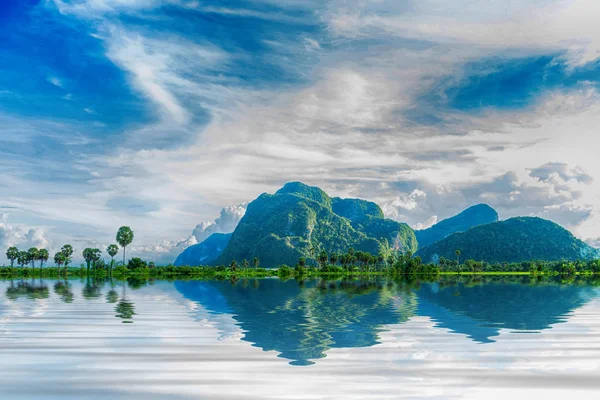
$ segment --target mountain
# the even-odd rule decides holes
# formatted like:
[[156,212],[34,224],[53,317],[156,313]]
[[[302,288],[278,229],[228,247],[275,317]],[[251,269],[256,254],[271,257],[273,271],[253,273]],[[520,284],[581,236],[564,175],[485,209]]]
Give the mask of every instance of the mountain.
[[232,233],[225,234],[221,233],[214,233],[202,242],[191,246],[185,249],[177,258],[174,265],[178,266],[187,265],[192,266],[205,265],[210,263],[219,257],[231,239]]
[[274,267],[282,264],[295,265],[300,257],[314,258],[314,249],[322,249],[328,252],[344,252],[351,248],[376,254],[390,255],[393,250],[416,251],[417,243],[414,232],[408,225],[383,218],[383,213],[377,204],[362,200],[331,198],[320,188],[308,186],[298,182],[292,182],[287,184],[274,194],[263,194],[249,204],[245,215],[239,223],[223,253],[213,264],[229,265],[234,259],[239,262],[244,259],[251,260],[255,257],[259,257],[262,267]]
[[414,231],[420,248],[424,247],[441,240],[454,233],[466,231],[473,227],[490,223],[497,222],[499,218],[497,212],[491,207],[485,204],[480,204],[468,208],[452,218],[445,219],[438,223],[427,229]]
[[474,227],[465,232],[453,234],[442,240],[420,249],[416,254],[422,258],[424,262],[434,261],[439,257],[450,259],[456,259],[455,250],[461,250],[461,260],[473,259],[478,261],[497,262],[518,262],[532,260],[574,260],[595,258],[600,256],[599,251],[573,236],[570,232],[554,222],[535,217],[517,217],[503,221]]

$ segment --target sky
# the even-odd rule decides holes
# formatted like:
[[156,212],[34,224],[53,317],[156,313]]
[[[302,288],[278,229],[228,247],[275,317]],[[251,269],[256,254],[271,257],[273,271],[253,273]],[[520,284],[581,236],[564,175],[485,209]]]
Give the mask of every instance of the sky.
[[227,0],[3,0],[0,9],[0,246],[59,248],[71,242],[78,253],[89,245],[103,248],[114,241],[118,226],[130,225],[136,234],[130,254],[163,263],[172,261],[180,251],[213,233],[233,230],[249,201],[292,180],[320,187],[333,196],[358,197],[378,202],[387,216],[421,229],[477,203],[487,203],[497,209],[502,219],[531,214],[556,221],[587,242],[600,246],[600,164],[598,158],[600,115],[600,24],[600,3],[595,0],[354,0]]

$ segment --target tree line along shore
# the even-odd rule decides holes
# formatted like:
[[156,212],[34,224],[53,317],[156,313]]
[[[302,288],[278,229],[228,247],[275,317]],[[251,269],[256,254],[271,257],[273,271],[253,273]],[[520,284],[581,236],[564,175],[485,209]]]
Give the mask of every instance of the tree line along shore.
[[[11,262],[10,266],[0,266],[0,278],[39,277],[55,278],[68,277],[107,277],[124,278],[132,276],[169,279],[186,278],[255,277],[341,276],[382,276],[460,274],[522,274],[545,275],[573,275],[600,274],[600,260],[562,261],[546,261],[536,260],[520,262],[491,263],[483,261],[467,260],[461,261],[461,251],[457,249],[455,253],[456,259],[452,260],[440,258],[438,263],[423,263],[419,256],[415,256],[409,251],[388,256],[376,255],[350,248],[346,253],[312,252],[312,258],[300,257],[295,266],[281,265],[276,268],[265,269],[260,267],[260,260],[257,256],[250,260],[232,261],[230,265],[208,266],[159,266],[136,257],[126,260],[126,248],[133,242],[134,234],[130,227],[124,226],[117,231],[116,240],[118,244],[110,244],[105,248],[110,259],[107,261],[102,258],[102,251],[98,248],[86,248],[81,252],[85,262],[78,267],[72,265],[73,247],[66,243],[54,256],[54,267],[46,265],[50,255],[46,249],[31,248],[26,251],[22,251],[15,247],[8,248],[6,252],[7,259]],[[122,263],[118,263],[115,258],[121,248],[123,252]]]

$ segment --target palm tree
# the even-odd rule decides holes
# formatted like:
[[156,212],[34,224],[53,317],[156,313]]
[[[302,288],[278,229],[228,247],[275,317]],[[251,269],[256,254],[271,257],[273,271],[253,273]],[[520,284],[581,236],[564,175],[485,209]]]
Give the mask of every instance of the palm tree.
[[39,251],[36,247],[32,247],[27,251],[28,257],[28,261],[31,262],[33,269],[35,266],[35,262],[38,258]]
[[49,254],[48,250],[44,249],[40,249],[38,252],[37,258],[40,262],[40,268],[42,271],[43,265],[49,258]]
[[56,252],[54,256],[54,261],[58,269],[60,270],[60,268],[65,261],[65,258],[63,253],[61,252]]
[[73,247],[69,244],[65,244],[61,249],[61,253],[63,254],[64,258],[63,263],[64,261],[65,271],[66,272],[68,265],[69,264],[71,260],[71,256],[73,255]]
[[331,253],[330,257],[329,258],[332,265],[335,265],[339,259],[339,255],[336,253]]
[[28,261],[28,253],[25,251],[19,251],[17,258],[18,262],[18,264],[22,267],[20,268],[24,268],[25,265]]
[[457,257],[457,263],[460,267],[460,258],[461,252],[460,250],[457,250],[456,249],[455,254]]
[[255,268],[255,269],[259,267],[260,263],[260,261],[258,257],[254,257],[253,262],[253,268]]
[[7,249],[6,256],[11,262],[11,267],[15,266],[14,265],[14,261],[18,258],[19,252],[19,250],[15,247],[13,246]]
[[85,248],[82,253],[83,257],[86,262],[87,266],[87,272],[89,275],[90,266],[92,262],[96,262],[100,260],[100,256],[101,250],[96,248]]
[[326,251],[324,250],[323,250],[319,253],[318,257],[318,261],[322,269],[323,266],[324,267],[328,260],[328,256]]
[[118,253],[119,249],[117,245],[116,244],[112,244],[107,247],[107,252],[111,258],[111,261],[109,273],[110,274],[112,273],[112,269],[114,265],[114,258]]
[[123,265],[125,265],[126,251],[127,246],[133,242],[134,234],[130,227],[126,226],[121,226],[118,231],[116,238],[117,242],[123,249]]
[[248,268],[250,264],[249,264],[248,260],[244,259],[242,262],[242,267],[243,269],[247,269]]

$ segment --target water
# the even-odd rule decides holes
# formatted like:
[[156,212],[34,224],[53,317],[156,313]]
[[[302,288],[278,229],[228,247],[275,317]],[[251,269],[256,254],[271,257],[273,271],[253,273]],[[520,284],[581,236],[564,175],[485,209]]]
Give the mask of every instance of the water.
[[276,279],[228,281],[128,282],[0,281],[0,399],[311,399],[366,398],[389,399],[477,399],[494,398],[529,399],[534,396],[596,398],[600,393],[600,289],[582,280],[568,283],[514,277],[460,282],[453,278],[431,283],[376,281],[280,281]]

